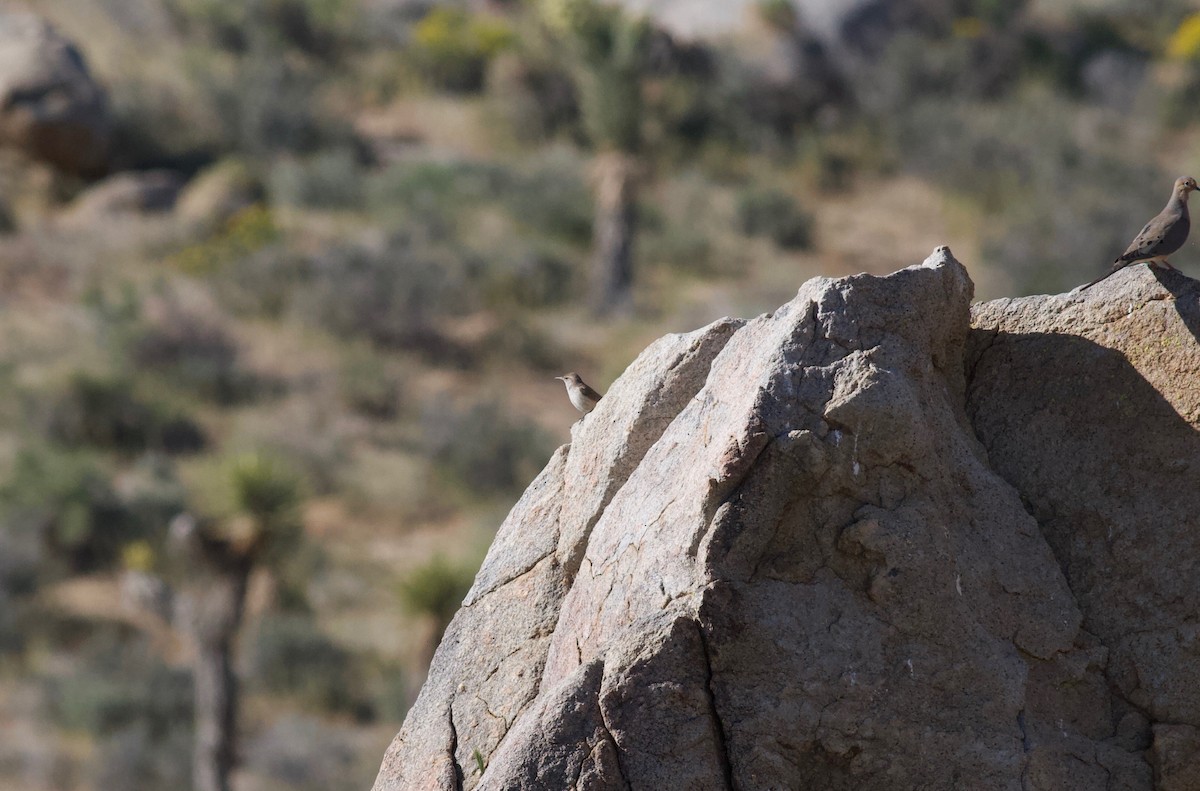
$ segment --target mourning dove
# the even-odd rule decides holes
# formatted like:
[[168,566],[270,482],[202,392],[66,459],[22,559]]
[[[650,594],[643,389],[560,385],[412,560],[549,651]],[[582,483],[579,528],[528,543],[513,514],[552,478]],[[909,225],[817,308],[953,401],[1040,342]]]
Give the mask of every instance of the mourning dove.
[[571,402],[581,413],[590,413],[602,397],[599,393],[585,383],[577,373],[571,372],[556,378],[564,382]]
[[1188,237],[1190,226],[1188,199],[1191,192],[1197,189],[1197,182],[1192,177],[1180,177],[1175,181],[1171,197],[1164,209],[1146,225],[1121,256],[1117,258],[1109,272],[1082,287],[1081,291],[1101,281],[1123,268],[1145,261],[1151,266],[1162,265],[1170,269],[1175,269],[1165,258],[1180,249]]

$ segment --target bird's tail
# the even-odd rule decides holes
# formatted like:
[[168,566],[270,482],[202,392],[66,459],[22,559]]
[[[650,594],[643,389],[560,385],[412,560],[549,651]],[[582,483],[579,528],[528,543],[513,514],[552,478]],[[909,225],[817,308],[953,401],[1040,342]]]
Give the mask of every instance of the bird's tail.
[[1108,272],[1082,286],[1077,290],[1081,292],[1099,283],[1124,268],[1122,260],[1119,258],[1114,261],[1112,269]]

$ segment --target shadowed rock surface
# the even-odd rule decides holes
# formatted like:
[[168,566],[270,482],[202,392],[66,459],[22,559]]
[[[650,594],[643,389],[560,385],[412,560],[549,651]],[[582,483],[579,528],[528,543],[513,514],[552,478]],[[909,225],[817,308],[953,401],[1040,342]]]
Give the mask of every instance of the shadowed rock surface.
[[513,508],[434,659],[428,681],[383,762],[376,791],[407,789],[1114,789],[1191,788],[1199,749],[1194,610],[1200,507],[1199,284],[1135,267],[1081,296],[1038,297],[969,307],[973,286],[961,265],[942,247],[924,264],[887,276],[811,280],[779,310],[746,322],[728,320],[653,344],[619,379]]
[[111,140],[112,121],[105,92],[93,79],[79,50],[40,17],[24,11],[4,10],[0,12],[0,144],[18,148],[33,158],[45,161],[65,171],[86,175],[95,175],[105,170]]

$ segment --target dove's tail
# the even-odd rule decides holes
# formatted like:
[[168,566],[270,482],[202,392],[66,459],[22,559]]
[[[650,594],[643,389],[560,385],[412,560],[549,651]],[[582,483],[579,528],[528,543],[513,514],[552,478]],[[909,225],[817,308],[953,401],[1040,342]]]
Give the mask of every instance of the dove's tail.
[[1113,268],[1108,272],[1088,283],[1082,286],[1077,290],[1081,292],[1101,282],[1127,266],[1128,265],[1119,258],[1114,261]]

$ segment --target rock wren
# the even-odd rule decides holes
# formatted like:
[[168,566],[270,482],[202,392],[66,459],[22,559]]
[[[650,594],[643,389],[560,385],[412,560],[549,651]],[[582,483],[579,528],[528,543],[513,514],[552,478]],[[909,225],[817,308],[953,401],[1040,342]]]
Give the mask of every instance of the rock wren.
[[570,401],[580,412],[589,413],[594,409],[597,403],[603,396],[585,383],[577,373],[571,372],[563,376],[554,377],[564,382]]

